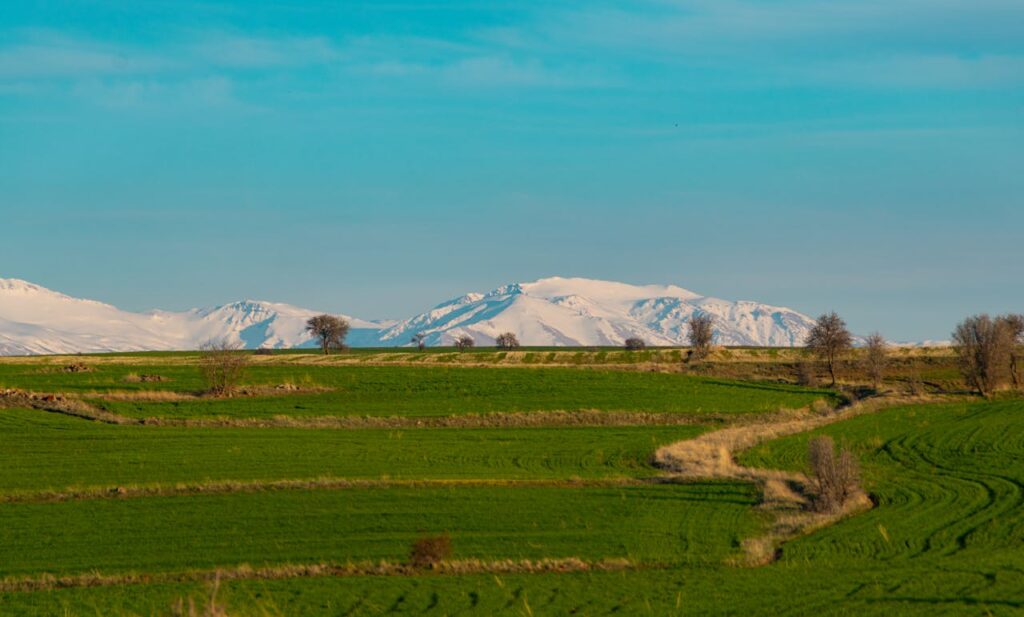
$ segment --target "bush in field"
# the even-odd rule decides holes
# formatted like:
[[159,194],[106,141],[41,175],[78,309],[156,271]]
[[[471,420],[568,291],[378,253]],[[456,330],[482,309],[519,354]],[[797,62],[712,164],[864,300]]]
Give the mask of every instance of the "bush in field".
[[496,346],[501,349],[506,350],[511,350],[520,347],[520,344],[515,334],[511,332],[506,332],[498,335],[496,338]]
[[831,379],[831,385],[833,388],[836,384],[835,361],[839,356],[849,350],[852,344],[852,337],[844,322],[834,311],[820,316],[811,330],[805,342],[805,346],[813,353],[827,363]]
[[312,334],[318,341],[322,350],[325,355],[329,354],[331,349],[344,349],[344,341],[350,329],[348,322],[344,318],[323,314],[311,318],[307,321],[306,330]]
[[626,350],[634,351],[643,350],[646,348],[646,343],[641,339],[636,337],[632,337],[625,340],[624,345]]
[[410,564],[418,568],[431,568],[450,557],[452,550],[450,536],[446,533],[436,536],[425,536],[418,539],[413,543],[410,554]]
[[688,338],[691,347],[690,360],[695,361],[699,361],[705,358],[709,354],[714,337],[714,320],[712,316],[704,313],[700,313],[692,316],[688,323],[689,327]]
[[417,345],[418,350],[423,351],[426,346],[425,340],[427,335],[421,332],[413,335],[411,339],[411,342]]
[[463,351],[474,347],[475,343],[474,339],[468,335],[463,334],[457,337],[454,342],[455,347],[460,351]]
[[832,513],[840,511],[846,502],[859,491],[860,472],[858,463],[852,452],[845,448],[836,456],[835,444],[830,436],[818,436],[809,441],[808,460],[815,483],[815,491],[811,504],[814,510],[819,512]]
[[989,396],[1004,383],[1007,368],[1011,374],[1016,372],[1016,352],[1019,336],[1017,316],[1002,316],[993,318],[986,314],[970,316],[958,324],[952,335],[955,348],[957,352],[959,368],[968,385],[976,390],[983,396]]
[[241,351],[242,343],[233,343],[225,339],[210,341],[200,347],[200,369],[207,388],[207,392],[215,396],[229,396],[235,391],[243,376],[245,368],[248,362],[248,355]]
[[866,341],[864,361],[864,368],[871,382],[874,389],[878,390],[884,378],[888,362],[888,346],[884,338],[881,334],[876,332],[870,335]]

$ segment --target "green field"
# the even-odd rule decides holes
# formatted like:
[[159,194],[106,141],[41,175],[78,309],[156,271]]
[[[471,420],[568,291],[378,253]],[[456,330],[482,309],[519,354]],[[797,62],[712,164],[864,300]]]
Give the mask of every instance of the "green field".
[[[259,365],[248,368],[245,383],[255,385],[293,384],[298,387],[323,387],[331,391],[226,399],[193,398],[182,401],[107,401],[94,394],[93,401],[115,413],[136,417],[190,418],[201,417],[237,417],[361,415],[437,416],[468,413],[568,410],[640,411],[684,413],[750,413],[803,407],[818,399],[832,400],[831,393],[777,384],[757,384],[671,374],[558,368],[525,369],[513,368],[496,369],[461,367]],[[145,390],[195,392],[204,387],[195,366],[101,364],[89,373],[63,373],[50,367],[0,364],[0,386],[16,387],[43,392],[102,393],[106,391]],[[159,374],[171,381],[149,383],[125,381],[128,374]]]
[[213,481],[265,481],[327,477],[362,479],[555,479],[650,476],[657,471],[648,464],[652,451],[661,445],[695,436],[704,430],[701,426],[651,427],[389,430],[357,430],[198,428],[106,425],[37,410],[0,409],[0,445],[7,463],[0,467],[0,493],[63,490],[74,487],[130,485],[167,485]]
[[[36,409],[0,409],[0,577],[10,584],[47,575],[168,576],[167,581],[0,592],[0,615],[166,615],[178,599],[208,597],[208,583],[184,581],[192,571],[225,568],[405,561],[413,541],[424,535],[450,533],[454,563],[573,558],[589,563],[625,559],[623,571],[372,575],[225,580],[216,596],[229,615],[396,614],[622,615],[717,614],[798,615],[1003,615],[1024,611],[1024,400],[898,406],[763,444],[739,456],[747,466],[803,470],[809,436],[824,432],[857,452],[875,508],[783,544],[775,562],[757,567],[732,566],[744,540],[764,533],[770,520],[753,484],[724,481],[660,482],[650,462],[654,449],[722,426],[554,426],[482,428],[319,428],[111,425]],[[123,356],[88,373],[61,373],[28,363],[0,364],[0,385],[78,394],[124,415],[171,418],[360,415],[455,416],[470,413],[588,409],[724,415],[739,421],[833,396],[784,384],[728,381],[688,375],[603,369],[289,364],[283,361],[252,367],[246,381],[267,386],[285,382],[331,388],[319,393],[177,401],[105,401],[102,392],[147,389],[192,392],[201,388],[196,369],[180,356]],[[140,384],[123,379],[128,374],[159,373],[174,381]],[[160,494],[111,491],[112,487],[140,487]],[[295,480],[289,489],[261,485]],[[365,481],[353,487],[334,480]]]

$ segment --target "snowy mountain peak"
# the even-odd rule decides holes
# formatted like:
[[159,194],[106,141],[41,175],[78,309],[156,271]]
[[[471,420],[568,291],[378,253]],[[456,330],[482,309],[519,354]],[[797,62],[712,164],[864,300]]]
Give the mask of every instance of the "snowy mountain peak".
[[[674,285],[638,285],[582,278],[549,277],[530,282],[506,284],[486,293],[471,293],[448,300],[419,315],[396,322],[372,322],[345,316],[352,328],[348,340],[352,346],[406,346],[414,334],[425,334],[427,345],[449,344],[462,335],[472,336],[479,345],[491,345],[498,334],[511,330],[524,345],[592,346],[622,344],[627,338],[638,337],[653,345],[685,345],[689,320],[698,313],[713,315],[719,344],[733,345],[762,345],[785,346],[801,344],[814,321],[790,309],[746,301],[736,302],[703,296]],[[305,347],[313,344],[304,326],[309,317],[321,313],[287,304],[256,300],[247,300],[181,312],[155,310],[144,313],[127,312],[103,303],[70,297],[20,279],[0,279],[0,355],[136,350],[193,349],[212,339],[226,339],[252,347]]]

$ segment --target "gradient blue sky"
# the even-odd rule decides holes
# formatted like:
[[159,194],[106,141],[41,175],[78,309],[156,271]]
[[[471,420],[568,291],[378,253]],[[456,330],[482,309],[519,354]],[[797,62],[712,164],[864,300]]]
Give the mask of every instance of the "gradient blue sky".
[[1024,310],[1024,4],[1018,0],[864,0],[845,2],[700,0],[671,2],[454,2],[364,3],[156,2],[4,2],[0,12],[0,277],[16,277],[129,308],[185,308],[254,296],[370,318],[408,316],[456,294],[555,274],[682,285],[700,293],[786,305],[811,314],[835,308],[861,333],[877,329],[896,339],[946,338],[954,322],[968,312]]

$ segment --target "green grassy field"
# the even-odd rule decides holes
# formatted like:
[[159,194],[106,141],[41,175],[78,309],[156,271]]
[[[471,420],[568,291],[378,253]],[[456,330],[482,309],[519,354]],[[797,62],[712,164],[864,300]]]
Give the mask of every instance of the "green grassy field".
[[[656,447],[713,429],[700,426],[649,426],[357,429],[108,425],[34,409],[0,409],[0,527],[0,580],[52,574],[181,576],[196,569],[330,562],[404,562],[412,542],[423,534],[450,533],[454,560],[577,558],[587,561],[626,558],[630,569],[610,572],[435,574],[232,580],[222,582],[217,597],[230,615],[394,614],[625,615],[715,614],[800,615],[1006,615],[1024,612],[1024,403],[1018,400],[904,406],[846,420],[820,429],[857,452],[876,508],[784,544],[776,562],[758,567],[729,566],[743,539],[761,534],[769,523],[755,486],[736,482],[657,483],[649,462]],[[586,409],[746,415],[805,405],[823,394],[790,386],[717,380],[676,374],[559,368],[408,366],[313,366],[282,364],[252,367],[249,383],[274,385],[285,381],[333,388],[328,392],[216,401],[102,403],[127,415],[187,418],[283,415],[407,415],[417,417],[508,411]],[[0,615],[165,615],[180,598],[208,596],[205,582],[155,583],[0,592]],[[189,392],[200,387],[194,365],[160,363],[162,357],[142,356],[138,366],[127,356],[88,373],[58,373],[30,364],[0,364],[0,383],[47,392],[98,393],[111,390],[166,389]],[[740,456],[745,465],[802,470],[808,433],[768,442]],[[175,486],[326,478],[376,481],[373,485],[344,488],[224,486],[211,493],[174,491]],[[87,498],[57,499],[47,492],[116,486],[159,487],[171,492],[155,496],[98,491]],[[174,381],[142,384],[123,381],[128,373],[160,373]],[[311,409],[289,410],[298,401]]]
[[360,479],[554,479],[651,476],[657,471],[648,464],[652,452],[660,445],[695,436],[706,429],[698,426],[651,427],[389,430],[358,430],[198,428],[106,425],[37,410],[0,409],[0,445],[6,460],[0,468],[0,493],[63,490],[73,487],[132,485],[167,485],[221,481],[312,479],[325,476]]
[[757,530],[752,488],[737,484],[661,485],[604,488],[526,487],[469,487],[270,491],[253,493],[86,500],[40,504],[2,504],[0,512],[0,575],[48,572],[59,574],[97,570],[102,572],[178,570],[199,567],[361,560],[405,560],[412,542],[423,533],[451,533],[454,558],[513,558],[578,557],[584,559],[623,557],[642,563],[716,563],[737,547],[740,538]]
[[[169,418],[363,415],[435,416],[470,413],[570,410],[642,411],[682,413],[744,413],[803,407],[818,399],[833,399],[827,391],[802,389],[782,384],[750,383],[671,374],[559,368],[528,369],[514,368],[495,369],[463,367],[256,365],[247,369],[245,383],[271,386],[288,383],[297,386],[331,388],[328,392],[286,394],[274,396],[151,402],[94,400],[108,410],[128,416]],[[0,364],[0,386],[16,387],[43,392],[101,393],[112,390],[196,392],[204,387],[195,366],[104,364],[87,373],[62,373],[50,367]],[[158,374],[171,381],[148,383],[126,381],[127,375]]]

